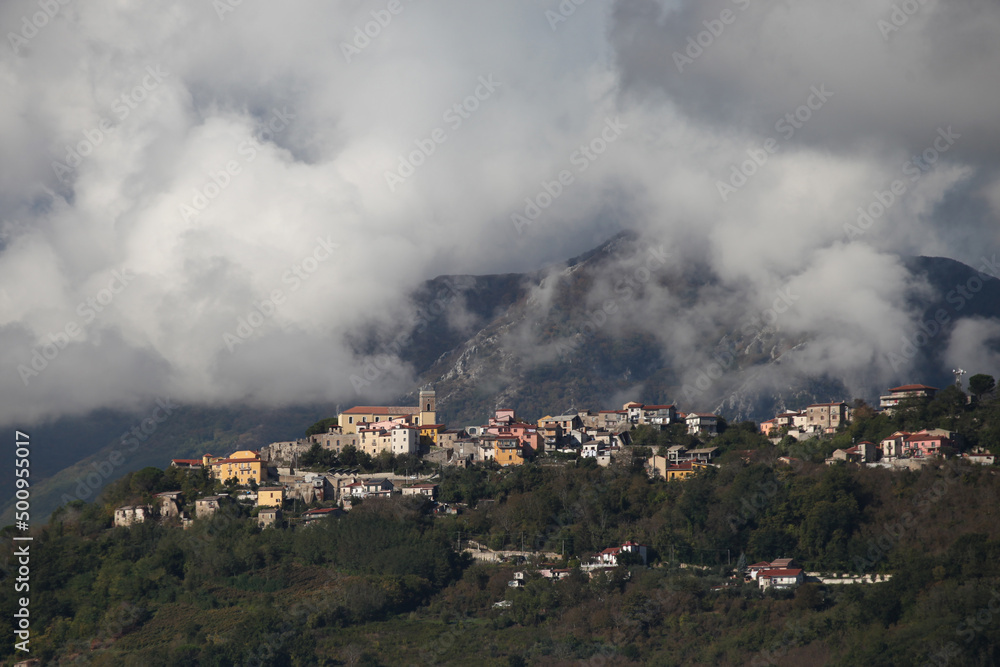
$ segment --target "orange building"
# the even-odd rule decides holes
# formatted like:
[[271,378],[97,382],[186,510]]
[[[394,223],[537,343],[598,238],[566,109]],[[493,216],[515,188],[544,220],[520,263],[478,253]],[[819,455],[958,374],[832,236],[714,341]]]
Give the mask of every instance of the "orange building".
[[263,464],[258,452],[251,450],[240,450],[232,454],[227,458],[212,460],[210,464],[213,478],[225,481],[234,477],[240,485],[248,485],[251,480],[259,484],[263,479]]

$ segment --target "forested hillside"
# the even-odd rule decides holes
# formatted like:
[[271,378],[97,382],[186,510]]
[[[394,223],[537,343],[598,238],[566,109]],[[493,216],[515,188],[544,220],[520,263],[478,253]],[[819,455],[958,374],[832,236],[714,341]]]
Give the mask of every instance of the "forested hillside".
[[[78,660],[97,665],[158,665],[465,664],[627,664],[991,664],[1000,661],[1000,521],[1000,481],[993,467],[968,465],[957,457],[915,472],[819,464],[837,443],[906,427],[945,426],[961,430],[969,441],[994,446],[1000,406],[986,396],[975,405],[958,405],[957,389],[889,417],[859,412],[855,423],[832,439],[772,445],[744,424],[731,425],[712,442],[725,450],[719,467],[685,481],[650,480],[640,463],[648,452],[689,436],[636,430],[635,457],[603,469],[583,460],[543,461],[504,471],[487,467],[442,471],[441,501],[466,505],[459,516],[434,515],[426,499],[367,500],[342,517],[304,526],[295,517],[304,508],[288,505],[289,525],[260,530],[248,506],[195,522],[191,529],[148,523],[126,528],[110,528],[114,506],[150,500],[157,491],[182,488],[186,495],[234,491],[198,473],[145,469],[110,486],[95,503],[75,503],[58,511],[32,544],[31,603],[34,654],[50,665]],[[472,538],[495,548],[512,547],[563,554],[555,565],[574,568],[597,551],[631,539],[651,547],[651,568],[624,565],[591,580],[579,570],[560,582],[534,576],[532,563],[476,564],[455,549]],[[846,585],[807,584],[793,592],[766,593],[732,576],[742,553],[746,562],[794,557],[809,571],[828,573],[891,573],[888,583]],[[5,539],[2,621],[12,635],[11,542]],[[507,587],[515,568],[529,572],[524,589]],[[791,466],[777,462],[780,455],[792,456]]]

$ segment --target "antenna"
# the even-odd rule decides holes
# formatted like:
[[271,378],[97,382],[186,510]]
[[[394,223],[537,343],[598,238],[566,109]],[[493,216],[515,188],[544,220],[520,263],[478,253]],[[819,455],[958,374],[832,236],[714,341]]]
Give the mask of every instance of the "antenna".
[[956,368],[958,369],[953,369],[952,373],[955,375],[956,382],[956,386],[961,387],[962,380],[961,379],[962,375],[968,374],[967,372],[960,368]]

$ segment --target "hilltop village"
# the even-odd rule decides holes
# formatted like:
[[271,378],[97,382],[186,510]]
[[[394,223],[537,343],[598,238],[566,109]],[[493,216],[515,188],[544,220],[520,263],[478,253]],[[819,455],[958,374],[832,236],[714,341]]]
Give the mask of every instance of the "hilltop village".
[[[885,647],[858,640],[868,627],[905,627],[892,664],[916,663],[902,655],[916,630],[930,637],[940,626],[938,608],[948,606],[950,615],[934,642],[947,641],[948,629],[986,604],[1000,543],[991,514],[1000,489],[993,452],[999,453],[1000,405],[992,378],[969,377],[968,393],[956,384],[941,389],[916,383],[887,389],[875,404],[834,400],[783,410],[762,422],[729,422],[722,415],[630,402],[608,410],[579,410],[530,420],[498,408],[482,425],[445,425],[430,387],[411,406],[354,406],[306,427],[303,438],[239,447],[192,443],[164,468],[145,467],[109,484],[94,503],[72,501],[58,510],[36,538],[45,547],[39,581],[51,582],[41,593],[43,642],[67,653],[119,652],[143,646],[143,664],[247,664],[246,646],[278,625],[289,649],[323,652],[349,664],[354,646],[375,646],[389,628],[403,640],[381,664],[411,664],[414,650],[436,650],[437,638],[458,630],[457,617],[477,626],[491,642],[517,650],[539,626],[564,643],[575,662],[593,656],[595,632],[622,659],[651,663],[675,639],[676,663],[713,662],[708,649],[690,652],[722,631],[737,638],[733,656],[782,647],[766,630],[801,621],[813,629],[854,618],[850,636],[830,629],[831,644],[811,642],[794,664],[817,664],[815,652],[848,651],[845,664],[875,664]],[[96,645],[93,625],[72,630],[70,619],[95,618],[94,624],[124,601],[137,606]],[[458,665],[476,648],[464,645],[450,653]],[[229,661],[213,661],[219,636]],[[184,648],[205,632],[206,649]],[[906,600],[904,607],[882,607],[886,600]],[[270,656],[269,639],[253,646]]]
[[[485,424],[452,428],[438,421],[434,389],[420,390],[418,406],[354,406],[316,425],[306,438],[272,443],[259,450],[240,450],[220,457],[207,452],[199,459],[172,459],[170,467],[205,471],[231,489],[230,495],[209,495],[194,499],[192,517],[179,490],[156,494],[157,505],[129,505],[115,510],[114,525],[126,526],[154,517],[174,517],[186,527],[197,518],[210,517],[231,500],[254,505],[262,528],[291,522],[304,524],[350,511],[360,500],[398,495],[426,497],[434,506],[433,513],[456,514],[463,510],[459,504],[438,502],[440,472],[445,468],[483,465],[501,469],[533,461],[553,465],[588,459],[598,466],[620,465],[643,468],[650,477],[680,482],[718,464],[714,461],[724,452],[712,442],[728,426],[721,415],[680,411],[673,405],[647,405],[631,401],[616,409],[543,416],[532,424],[521,420],[513,409],[497,409]],[[947,456],[959,456],[970,463],[993,465],[994,455],[978,448],[963,449],[962,435],[946,429],[899,430],[877,442],[861,441],[834,450],[825,460],[828,465],[851,464],[913,470]],[[752,427],[776,445],[784,441],[823,441],[849,426],[856,408],[841,401],[808,405],[800,410],[783,412]],[[862,406],[871,413],[891,414],[902,405],[933,400],[937,388],[912,383],[887,390],[877,409]],[[619,554],[634,551],[645,562],[645,546],[625,542],[595,555],[591,566],[613,566]],[[410,475],[395,471],[363,472],[361,466],[343,465],[343,461],[381,460],[412,465]],[[794,466],[799,460],[783,455],[777,463]],[[326,468],[322,462],[331,458],[342,465]]]

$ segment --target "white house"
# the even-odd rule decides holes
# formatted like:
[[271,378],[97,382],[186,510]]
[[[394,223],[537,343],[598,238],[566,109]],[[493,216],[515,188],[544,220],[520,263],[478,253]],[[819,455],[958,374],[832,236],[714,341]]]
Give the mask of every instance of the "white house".
[[688,433],[692,435],[697,435],[701,434],[713,436],[717,434],[717,424],[718,418],[715,414],[705,413],[688,413],[685,420],[688,428]]
[[768,588],[783,589],[794,588],[802,584],[804,580],[803,570],[797,569],[766,569],[759,572],[757,578],[759,586],[762,590]]

